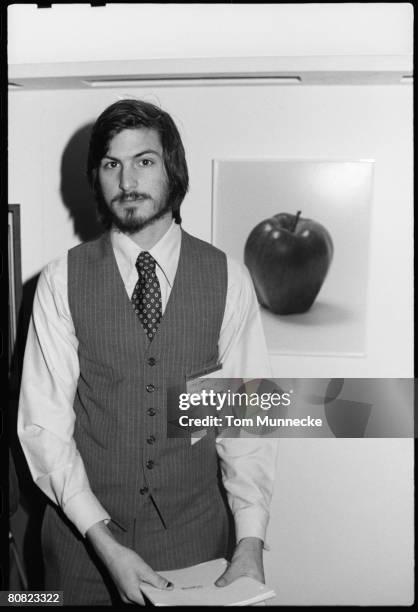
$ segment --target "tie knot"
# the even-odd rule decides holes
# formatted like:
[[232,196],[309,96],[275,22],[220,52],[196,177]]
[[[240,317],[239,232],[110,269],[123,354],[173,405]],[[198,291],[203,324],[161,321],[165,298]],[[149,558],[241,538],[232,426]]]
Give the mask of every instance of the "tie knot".
[[139,274],[143,276],[147,276],[155,272],[156,261],[149,252],[143,251],[139,255],[136,262],[136,267]]

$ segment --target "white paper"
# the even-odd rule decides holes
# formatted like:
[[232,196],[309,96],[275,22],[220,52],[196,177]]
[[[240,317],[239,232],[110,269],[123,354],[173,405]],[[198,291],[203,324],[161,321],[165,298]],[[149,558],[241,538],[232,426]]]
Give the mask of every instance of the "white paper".
[[225,570],[228,562],[224,559],[219,559],[178,570],[157,572],[174,584],[174,590],[165,590],[157,589],[144,583],[140,585],[141,590],[155,606],[175,606],[179,605],[192,606],[207,606],[250,605],[275,596],[273,591],[255,579],[246,576],[239,578],[226,587],[217,587],[213,584]]

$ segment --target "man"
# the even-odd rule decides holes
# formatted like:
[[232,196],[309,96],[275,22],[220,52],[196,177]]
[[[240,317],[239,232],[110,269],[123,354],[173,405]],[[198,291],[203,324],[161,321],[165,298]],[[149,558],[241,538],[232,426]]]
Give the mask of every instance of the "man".
[[139,100],[121,100],[102,112],[92,131],[88,160],[88,175],[107,231],[97,240],[77,246],[45,268],[39,279],[24,361],[18,423],[19,437],[34,479],[52,502],[46,509],[42,533],[45,567],[45,589],[64,591],[64,603],[95,605],[121,601],[144,604],[139,582],[147,582],[159,588],[173,588],[157,571],[179,568],[227,555],[229,532],[228,515],[218,480],[218,459],[235,525],[236,547],[229,567],[217,584],[222,587],[241,575],[250,575],[264,581],[262,553],[274,475],[275,443],[271,440],[225,438],[211,430],[192,445],[190,438],[167,438],[167,404],[175,391],[184,388],[185,381],[212,374],[226,377],[268,376],[270,372],[255,294],[247,271],[210,245],[181,230],[180,206],[188,189],[188,174],[183,145],[173,120],[165,111]]

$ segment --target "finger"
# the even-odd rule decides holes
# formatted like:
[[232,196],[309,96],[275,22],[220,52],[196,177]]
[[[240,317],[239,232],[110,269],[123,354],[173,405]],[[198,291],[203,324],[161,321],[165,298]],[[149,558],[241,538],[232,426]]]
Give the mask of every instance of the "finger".
[[171,590],[175,587],[172,583],[162,576],[151,570],[146,574],[142,574],[140,578],[142,582],[144,582],[156,588],[167,590]]
[[162,576],[156,572],[147,564],[141,560],[141,563],[136,567],[137,577],[140,582],[144,582],[156,588],[162,589],[166,589],[170,590],[174,588],[172,583]]
[[136,593],[131,597],[130,598],[129,603],[135,603],[141,606],[145,606],[146,604],[143,596],[139,588],[138,587],[138,592]]
[[136,589],[126,594],[120,593],[121,598],[124,603],[129,604],[134,603],[142,606],[146,606],[144,598],[139,588],[136,591]]
[[224,587],[228,585],[235,580],[238,576],[236,573],[228,569],[215,581],[215,586],[222,587]]

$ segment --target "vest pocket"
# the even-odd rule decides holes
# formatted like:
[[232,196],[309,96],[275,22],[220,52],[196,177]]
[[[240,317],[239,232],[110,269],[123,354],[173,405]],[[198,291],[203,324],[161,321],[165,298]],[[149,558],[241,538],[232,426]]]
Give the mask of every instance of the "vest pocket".
[[127,547],[131,548],[134,540],[134,533],[133,535],[134,527],[132,521],[128,522],[128,526],[123,525],[120,521],[112,517],[110,521],[107,526],[112,534],[118,542],[120,544]]
[[129,530],[118,520],[117,520],[113,517],[112,517],[107,525],[109,529],[113,532],[118,533],[122,532],[126,532]]
[[186,382],[192,381],[197,378],[203,378],[209,374],[211,374],[222,369],[222,363],[215,363],[208,366],[204,366],[186,375]]

